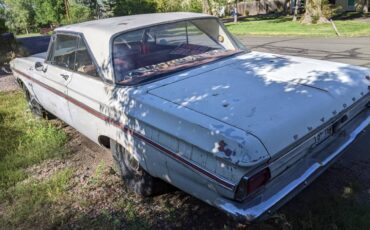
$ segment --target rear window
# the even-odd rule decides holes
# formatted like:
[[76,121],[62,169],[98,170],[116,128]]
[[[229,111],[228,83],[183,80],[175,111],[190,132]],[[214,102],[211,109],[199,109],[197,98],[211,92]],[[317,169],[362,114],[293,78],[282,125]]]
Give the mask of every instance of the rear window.
[[142,29],[121,34],[114,39],[113,44],[113,63],[116,82],[120,84],[130,85],[146,81],[149,81],[173,72],[186,69],[224,57],[229,56],[242,51],[243,49],[234,44],[233,39],[228,36],[223,27],[216,19],[198,19],[196,20],[184,21],[155,26]]

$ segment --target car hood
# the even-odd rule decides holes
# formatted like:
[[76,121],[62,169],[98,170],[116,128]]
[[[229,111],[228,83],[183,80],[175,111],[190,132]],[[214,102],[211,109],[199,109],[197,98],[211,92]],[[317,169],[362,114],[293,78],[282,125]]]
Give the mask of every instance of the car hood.
[[256,136],[265,146],[270,155],[274,155],[302,137],[357,101],[368,92],[369,81],[365,77],[370,74],[369,69],[331,62],[315,60],[304,58],[269,54],[257,52],[252,52],[235,57],[226,65],[212,69],[184,78],[178,78],[173,82],[162,85],[150,90],[150,94],[218,120]]

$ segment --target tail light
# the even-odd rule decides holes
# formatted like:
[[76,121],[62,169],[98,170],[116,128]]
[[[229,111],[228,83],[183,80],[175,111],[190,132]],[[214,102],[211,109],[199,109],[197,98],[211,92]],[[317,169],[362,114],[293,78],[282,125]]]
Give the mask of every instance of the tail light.
[[248,178],[244,177],[239,184],[237,190],[235,197],[236,200],[240,201],[244,200],[247,196],[255,191],[267,183],[271,177],[271,173],[269,168],[266,168]]

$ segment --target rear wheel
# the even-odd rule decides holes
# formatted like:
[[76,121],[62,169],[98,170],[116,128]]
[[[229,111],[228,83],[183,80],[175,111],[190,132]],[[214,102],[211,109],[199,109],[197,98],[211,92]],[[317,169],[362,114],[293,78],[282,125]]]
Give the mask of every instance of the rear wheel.
[[153,177],[142,168],[137,160],[123,147],[115,141],[111,140],[110,145],[114,161],[117,166],[119,174],[125,182],[129,189],[142,196],[152,196],[162,194],[167,192],[171,187],[170,185],[158,178]]

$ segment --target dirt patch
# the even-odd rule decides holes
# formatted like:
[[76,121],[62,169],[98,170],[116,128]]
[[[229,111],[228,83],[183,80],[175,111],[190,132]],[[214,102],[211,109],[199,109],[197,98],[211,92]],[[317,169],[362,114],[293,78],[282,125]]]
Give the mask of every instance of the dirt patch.
[[18,90],[19,88],[15,81],[14,77],[11,75],[0,75],[0,92],[4,92]]
[[59,128],[63,129],[67,134],[69,139],[67,143],[68,157],[61,159],[53,159],[44,161],[42,164],[36,165],[25,170],[30,174],[30,179],[34,179],[43,180],[48,178],[56,172],[65,168],[74,168],[75,176],[79,176],[81,179],[90,177],[95,171],[99,164],[103,164],[110,167],[113,163],[110,151],[99,146],[90,140],[79,133],[73,128],[58,120],[53,120],[52,123]]

